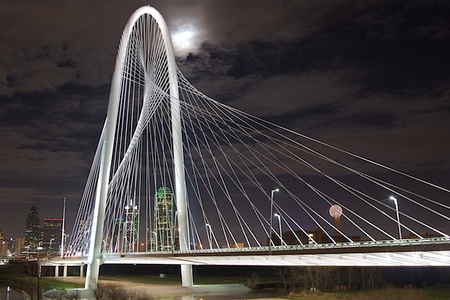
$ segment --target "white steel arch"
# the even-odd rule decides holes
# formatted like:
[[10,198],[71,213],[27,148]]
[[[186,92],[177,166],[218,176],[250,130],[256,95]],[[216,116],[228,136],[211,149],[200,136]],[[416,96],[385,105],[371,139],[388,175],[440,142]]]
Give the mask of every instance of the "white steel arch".
[[[103,137],[101,142],[102,146],[99,175],[96,191],[94,213],[93,211],[89,253],[87,263],[88,267],[86,276],[85,289],[96,290],[102,255],[103,232],[108,191],[110,179],[112,157],[118,117],[120,96],[122,92],[122,79],[127,76],[125,67],[125,63],[131,35],[133,30],[140,31],[136,27],[140,18],[151,17],[158,25],[159,34],[162,36],[165,59],[168,76],[172,125],[172,133],[175,192],[177,211],[180,250],[189,250],[189,238],[186,196],[186,189],[182,148],[181,121],[177,75],[173,47],[168,28],[161,14],[151,6],[145,6],[136,10],[129,19],[123,32],[119,48],[112,80],[108,108]],[[192,266],[188,264],[181,265],[182,286],[192,286]],[[147,105],[148,98],[144,97],[141,114],[133,136],[137,135],[145,119],[144,109]],[[136,63],[144,63],[145,55],[149,52],[145,49],[140,49],[144,57],[140,56],[141,60],[137,59]],[[129,143],[135,142],[135,137]]]

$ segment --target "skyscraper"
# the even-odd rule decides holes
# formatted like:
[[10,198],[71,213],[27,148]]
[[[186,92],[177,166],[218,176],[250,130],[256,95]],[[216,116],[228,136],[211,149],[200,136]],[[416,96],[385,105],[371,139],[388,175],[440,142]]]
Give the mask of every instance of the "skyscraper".
[[53,252],[57,252],[61,244],[61,240],[62,228],[63,219],[59,218],[43,218],[43,245],[48,251]]
[[25,247],[27,247],[29,251],[36,250],[41,240],[41,236],[40,223],[37,209],[36,205],[32,205],[34,206],[31,206],[30,210],[26,219],[25,236]]
[[8,241],[2,240],[0,240],[0,257],[3,257],[1,258],[8,256],[8,251],[9,245]]
[[154,209],[154,236],[152,236],[153,244],[154,246],[151,248],[157,251],[168,251],[173,250],[176,243],[178,230],[175,230],[174,217],[174,203],[173,194],[169,187],[160,187],[157,191],[155,196]]
[[5,241],[3,237],[3,230],[0,230],[0,257],[6,257],[8,253],[8,241]]
[[14,241],[13,246],[11,250],[11,254],[12,252],[15,257],[20,257],[22,254],[22,250],[24,247],[25,243],[25,239],[23,238],[15,238]]
[[139,215],[139,211],[137,205],[133,204],[133,200],[130,200],[129,205],[125,206],[124,218],[123,227],[123,253],[135,252],[137,251],[138,243],[138,227],[139,221],[138,217]]

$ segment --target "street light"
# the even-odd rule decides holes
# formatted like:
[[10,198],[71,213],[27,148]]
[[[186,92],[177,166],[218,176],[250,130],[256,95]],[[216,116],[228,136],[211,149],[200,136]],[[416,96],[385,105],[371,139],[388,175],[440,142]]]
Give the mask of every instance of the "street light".
[[281,216],[279,214],[275,213],[274,216],[275,217],[278,219],[279,230],[280,240],[280,246],[284,245],[283,244],[282,231]]
[[48,253],[49,251],[51,255],[52,249],[52,242],[56,239],[52,238],[49,240],[49,246]]
[[37,252],[37,300],[40,300],[41,294],[40,282],[41,278],[41,269],[40,256],[40,252],[43,248],[40,246],[39,246],[36,248]]
[[273,207],[274,197],[274,193],[279,191],[279,189],[277,188],[272,190],[271,189],[270,202],[270,216],[269,220],[270,224],[269,233],[269,253],[271,249],[272,239],[272,234],[273,226],[272,222],[273,216]]
[[60,257],[63,258],[64,258],[65,239],[66,235],[65,234],[65,224],[66,206],[66,197],[64,197],[63,200],[63,210],[62,217],[61,234],[61,238],[60,253]]
[[389,199],[393,201],[395,205],[396,209],[397,222],[398,224],[399,239],[402,240],[401,226],[400,221],[398,205],[397,198],[393,196],[390,196]]
[[148,228],[146,228],[146,240],[145,251],[148,252],[150,251],[148,251],[149,237],[149,233],[150,229]]
[[60,250],[61,258],[64,258],[66,253],[65,253],[67,250],[67,237],[68,239],[70,235],[66,234],[63,234],[60,246]]
[[212,249],[212,229],[210,224],[207,223],[205,224],[206,228],[208,241],[209,247],[209,249]]

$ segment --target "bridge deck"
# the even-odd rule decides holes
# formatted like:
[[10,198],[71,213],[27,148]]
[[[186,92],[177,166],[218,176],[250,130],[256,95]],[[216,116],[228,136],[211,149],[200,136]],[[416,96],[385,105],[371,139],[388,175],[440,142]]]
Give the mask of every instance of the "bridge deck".
[[[135,253],[119,254],[104,254],[102,264],[182,264],[205,265],[241,265],[264,266],[450,266],[450,238],[432,238],[430,239],[360,242],[333,244],[296,245],[252,248],[209,249],[199,250],[164,252]],[[59,258],[50,260],[46,263],[50,265],[67,264],[78,264],[87,261],[87,257],[68,257],[64,259]]]

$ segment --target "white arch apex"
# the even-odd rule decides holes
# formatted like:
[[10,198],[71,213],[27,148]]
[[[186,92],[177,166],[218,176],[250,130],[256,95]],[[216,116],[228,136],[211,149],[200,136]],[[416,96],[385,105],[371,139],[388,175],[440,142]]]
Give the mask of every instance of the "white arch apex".
[[[115,68],[112,78],[105,128],[105,132],[101,155],[99,177],[97,185],[88,259],[87,263],[88,267],[86,276],[85,289],[96,290],[102,257],[101,251],[102,247],[103,231],[112,157],[120,98],[122,77],[130,36],[136,23],[141,16],[148,14],[157,22],[164,44],[167,62],[170,95],[174,159],[175,197],[176,201],[180,243],[180,250],[189,250],[189,241],[186,196],[186,187],[184,171],[184,162],[182,149],[181,120],[177,72],[172,41],[167,25],[161,14],[154,8],[150,6],[142,6],[131,15],[123,31],[116,60]],[[188,287],[193,285],[192,272],[192,265],[181,265],[182,286]]]

